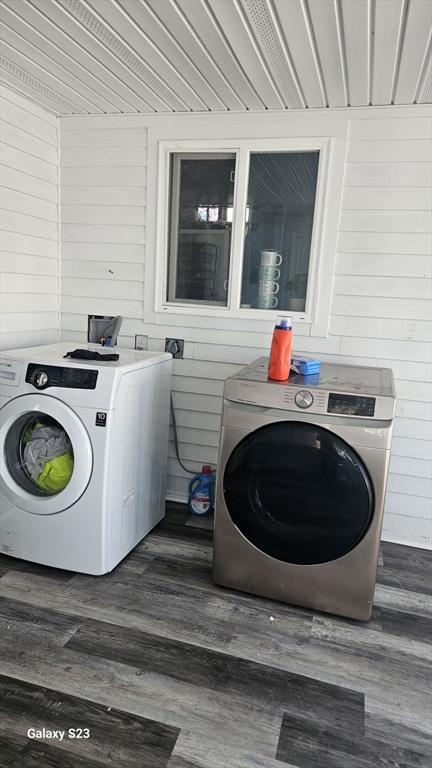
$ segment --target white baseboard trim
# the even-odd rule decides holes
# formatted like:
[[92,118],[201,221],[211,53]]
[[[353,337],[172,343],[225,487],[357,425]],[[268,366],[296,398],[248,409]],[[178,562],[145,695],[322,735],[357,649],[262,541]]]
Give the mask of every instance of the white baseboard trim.
[[385,542],[399,544],[410,547],[419,548],[426,550],[432,550],[432,544],[423,540],[410,539],[400,538],[396,536],[392,536],[391,534],[383,534],[381,540]]
[[166,500],[180,503],[187,504],[188,498],[187,494],[181,494],[167,493],[166,496]]

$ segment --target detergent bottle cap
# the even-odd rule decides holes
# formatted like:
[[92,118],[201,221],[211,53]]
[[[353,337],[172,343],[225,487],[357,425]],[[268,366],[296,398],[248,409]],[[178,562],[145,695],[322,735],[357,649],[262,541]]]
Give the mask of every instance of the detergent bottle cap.
[[276,327],[280,329],[290,330],[292,328],[292,324],[291,317],[287,316],[277,316],[276,323]]
[[211,466],[209,465],[203,465],[202,468],[202,474],[208,475],[206,474],[211,474]]

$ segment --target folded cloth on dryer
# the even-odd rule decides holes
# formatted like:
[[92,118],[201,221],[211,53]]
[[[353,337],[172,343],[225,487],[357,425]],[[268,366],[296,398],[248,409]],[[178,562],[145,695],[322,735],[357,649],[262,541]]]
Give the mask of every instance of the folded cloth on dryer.
[[65,431],[59,426],[47,426],[38,422],[25,436],[25,446],[23,456],[27,469],[34,483],[43,490],[54,492],[58,492],[64,489],[69,482],[73,471],[73,454],[70,441]]

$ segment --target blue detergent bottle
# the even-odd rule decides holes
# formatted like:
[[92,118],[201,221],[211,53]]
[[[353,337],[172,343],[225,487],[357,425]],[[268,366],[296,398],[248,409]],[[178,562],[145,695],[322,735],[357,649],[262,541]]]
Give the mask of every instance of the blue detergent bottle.
[[188,508],[192,515],[203,516],[210,514],[214,506],[214,489],[215,479],[211,469],[210,465],[202,465],[202,471],[193,477],[189,484]]

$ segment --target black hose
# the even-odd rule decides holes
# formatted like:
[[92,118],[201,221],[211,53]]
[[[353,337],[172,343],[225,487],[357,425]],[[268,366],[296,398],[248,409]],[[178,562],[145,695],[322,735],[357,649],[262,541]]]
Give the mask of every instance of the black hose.
[[[178,438],[177,425],[174,407],[172,395],[170,392],[170,410],[173,429],[174,436],[174,440],[175,452],[177,460],[182,469],[187,473],[192,475],[196,475],[197,473],[195,470],[193,471],[189,469],[185,466],[180,458],[179,451]],[[213,474],[217,470],[211,470]]]
[[189,470],[183,463],[180,458],[179,451],[178,439],[176,418],[174,408],[172,394],[170,394],[170,410],[171,416],[174,435],[174,441],[176,457],[179,464],[183,470],[189,474],[193,475],[197,474],[195,470],[193,471]]

